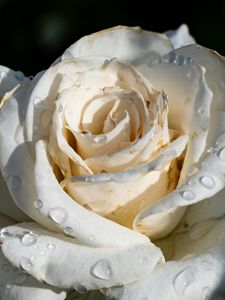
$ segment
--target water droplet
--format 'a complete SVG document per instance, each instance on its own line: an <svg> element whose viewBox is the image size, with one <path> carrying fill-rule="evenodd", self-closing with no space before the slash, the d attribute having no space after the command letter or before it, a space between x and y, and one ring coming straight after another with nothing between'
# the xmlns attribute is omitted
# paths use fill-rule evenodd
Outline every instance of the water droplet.
<svg viewBox="0 0 225 300"><path fill-rule="evenodd" d="M210 295L210 288L209 287L205 287L202 289L202 293L204 297L205 296L204 300L208 300Z"/></svg>
<svg viewBox="0 0 225 300"><path fill-rule="evenodd" d="M51 243L50 242L47 246L48 249L51 250L55 250L56 247L55 244Z"/></svg>
<svg viewBox="0 0 225 300"><path fill-rule="evenodd" d="M17 144L18 144L22 143L23 139L23 127L22 125L18 125L16 129L15 136L15 140Z"/></svg>
<svg viewBox="0 0 225 300"><path fill-rule="evenodd" d="M38 250L39 248L39 246L37 244L33 246L33 248L34 250Z"/></svg>
<svg viewBox="0 0 225 300"><path fill-rule="evenodd" d="M67 215L67 213L65 209L60 207L55 207L57 208L53 208L49 211L49 215L50 217L55 223L60 224L64 223L66 221L68 213Z"/></svg>
<svg viewBox="0 0 225 300"><path fill-rule="evenodd" d="M31 261L34 261L35 260L35 256L33 254L30 258Z"/></svg>
<svg viewBox="0 0 225 300"><path fill-rule="evenodd" d="M187 185L192 186L194 186L195 182L195 181L191 179L192 180L187 181Z"/></svg>
<svg viewBox="0 0 225 300"><path fill-rule="evenodd" d="M210 147L207 151L207 153L214 154L216 153L218 149L215 147Z"/></svg>
<svg viewBox="0 0 225 300"><path fill-rule="evenodd" d="M165 155L171 160L175 158L176 156L177 155L175 150L168 150L170 151L166 151Z"/></svg>
<svg viewBox="0 0 225 300"><path fill-rule="evenodd" d="M189 190L184 190L186 191L181 191L180 193L182 197L186 200L189 200L190 201L194 199L195 197L195 193Z"/></svg>
<svg viewBox="0 0 225 300"><path fill-rule="evenodd" d="M39 252L40 256L41 256L45 255L45 251L41 251Z"/></svg>
<svg viewBox="0 0 225 300"><path fill-rule="evenodd" d="M1 228L0 234L0 238L5 238L11 236L11 233L7 230L9 229L4 228L2 230Z"/></svg>
<svg viewBox="0 0 225 300"><path fill-rule="evenodd" d="M190 286L194 281L195 283L196 279L197 269L193 267L187 267L178 273L173 282L176 293L179 295L185 294L185 292L188 286Z"/></svg>
<svg viewBox="0 0 225 300"><path fill-rule="evenodd" d="M92 235L89 236L89 241L91 241L91 242L95 240L95 237Z"/></svg>
<svg viewBox="0 0 225 300"><path fill-rule="evenodd" d="M108 140L107 139L106 135L99 135L95 137L94 138L94 142L97 143L101 143L99 144L104 143Z"/></svg>
<svg viewBox="0 0 225 300"><path fill-rule="evenodd" d="M101 279L106 280L110 279L112 276L112 270L110 264L110 262L106 260L100 260L93 266L91 270L91 274L97 278Z"/></svg>
<svg viewBox="0 0 225 300"><path fill-rule="evenodd" d="M200 115L203 115L205 112L205 108L203 107L199 107L198 110L197 110Z"/></svg>
<svg viewBox="0 0 225 300"><path fill-rule="evenodd" d="M74 288L78 293L83 294L87 292L88 291L87 288L83 285L77 285L79 286L74 286Z"/></svg>
<svg viewBox="0 0 225 300"><path fill-rule="evenodd" d="M208 176L201 176L199 180L202 185L208 189L211 189L215 187L215 181L212 177Z"/></svg>
<svg viewBox="0 0 225 300"><path fill-rule="evenodd" d="M202 263L202 265L205 271L214 271L216 267L215 266L213 262L209 260L203 260Z"/></svg>
<svg viewBox="0 0 225 300"><path fill-rule="evenodd" d="M225 161L225 147L224 147L220 149L218 153L219 158L224 161Z"/></svg>
<svg viewBox="0 0 225 300"><path fill-rule="evenodd" d="M10 187L14 190L18 190L20 188L21 184L21 178L17 175L11 175L9 178L9 183Z"/></svg>
<svg viewBox="0 0 225 300"><path fill-rule="evenodd" d="M32 264L30 260L24 257L22 257L20 261L20 265L22 269L26 271L30 271L32 267Z"/></svg>
<svg viewBox="0 0 225 300"><path fill-rule="evenodd" d="M37 241L37 240L36 236L32 233L26 233L21 239L21 243L26 246L29 246L34 245Z"/></svg>
<svg viewBox="0 0 225 300"><path fill-rule="evenodd" d="M40 209L43 205L43 202L39 199L38 199L34 201L34 206L36 209Z"/></svg>
<svg viewBox="0 0 225 300"><path fill-rule="evenodd" d="M70 227L68 226L63 229L63 230L66 234L70 235L73 231L74 230Z"/></svg>
<svg viewBox="0 0 225 300"><path fill-rule="evenodd" d="M141 257L138 259L139 263L144 265L147 264L148 260L148 258L146 257Z"/></svg>
<svg viewBox="0 0 225 300"><path fill-rule="evenodd" d="M5 71L1 71L0 74L0 81L5 78L6 78L7 74L7 72Z"/></svg>
<svg viewBox="0 0 225 300"><path fill-rule="evenodd" d="M63 110L63 105L61 103L58 107L58 113L61 113Z"/></svg>

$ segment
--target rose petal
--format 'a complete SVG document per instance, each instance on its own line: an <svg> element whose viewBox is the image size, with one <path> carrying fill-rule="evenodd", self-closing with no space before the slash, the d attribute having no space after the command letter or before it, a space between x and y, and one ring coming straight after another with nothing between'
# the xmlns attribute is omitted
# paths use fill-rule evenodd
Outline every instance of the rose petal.
<svg viewBox="0 0 225 300"><path fill-rule="evenodd" d="M0 248L0 294L1 300L15 300L13 299L22 300L30 300L31 298L35 300L43 299L47 299L54 300L61 300L65 299L65 293L58 289L50 287L44 284L39 282L35 279L25 274L19 270L16 270L3 255L3 254ZM3 236L5 234L10 234L5 230L1 232L2 227L11 225L15 222L10 219L5 217L4 215L0 215L0 236Z"/></svg>
<svg viewBox="0 0 225 300"><path fill-rule="evenodd" d="M169 114L168 118L169 124L169 128L175 129L189 135L190 137L183 167L181 172L180 183L182 182L191 170L193 164L197 162L205 149L207 136L209 127L210 109L212 98L212 93L207 84L205 77L205 70L189 57L178 55L176 55L176 52L171 52L158 63L149 68L144 66L140 68L150 80L156 88L165 90L169 100Z"/></svg>
<svg viewBox="0 0 225 300"><path fill-rule="evenodd" d="M224 168L225 164L224 155L223 157L225 146L225 113L217 111L213 113L210 120L212 125L211 129L211 133L214 138L213 145L216 145L217 148L212 148L207 152L205 152L201 160L196 166L196 171L193 175L189 176L187 180L177 189L170 194L159 202L145 210L144 216L151 218L157 213L159 217L161 212L163 215L166 211L166 210L177 207L184 206L188 206L213 196L224 188L225 186Z"/></svg>
<svg viewBox="0 0 225 300"><path fill-rule="evenodd" d="M169 52L172 48L170 41L165 35L143 30L139 27L116 26L84 37L69 47L62 56L61 60L72 58L87 56L98 55L114 57L130 62L134 65L138 64L140 60L146 60L146 56L148 58L149 62Z"/></svg>
<svg viewBox="0 0 225 300"><path fill-rule="evenodd" d="M51 218L60 229L70 228L69 235L76 237L85 244L99 246L117 246L139 244L149 244L148 238L132 231L89 211L78 204L66 193L63 190L60 186L53 172L52 167L49 162L46 151L46 146L44 142L40 140L40 141L36 143L36 160L34 172L36 180L37 197L34 201L34 205L36 202L37 211L43 216ZM43 180L38 180L41 173L43 177ZM48 197L51 193L55 197Z"/></svg>
<svg viewBox="0 0 225 300"><path fill-rule="evenodd" d="M23 213L15 204L13 201L12 197L10 196L9 191L7 187L6 183L1 174L1 171L0 174L0 212L10 217L19 222L26 221L30 220L28 216Z"/></svg>
<svg viewBox="0 0 225 300"><path fill-rule="evenodd" d="M34 223L26 223L15 225L6 228L9 235L3 238L2 243L2 250L4 254L14 266L19 267L39 280L43 280L51 285L63 288L73 288L78 289L82 286L89 290L114 286L120 283L125 284L144 277L155 268L156 265L163 260L160 249L151 244L145 246L117 247L99 247L95 248L82 245L79 241L62 235L50 233ZM33 241L29 240L29 235L33 235Z"/></svg>
<svg viewBox="0 0 225 300"><path fill-rule="evenodd" d="M192 242L188 234L179 234L175 237L176 241L173 250L176 256L172 256L173 260L157 266L155 270L147 277L144 280L121 287L113 288L108 290L108 295L115 297L116 299L127 300L135 300L141 297L156 299L182 299L186 300L193 299L204 299L208 297L210 299L222 299L224 296L224 286L225 282L224 275L224 266L225 260L224 256L225 246L225 237L224 233L225 219L217 220L217 221L211 229L204 237L200 237ZM186 253L191 256L185 258ZM170 239L174 239L173 235Z"/></svg>
<svg viewBox="0 0 225 300"><path fill-rule="evenodd" d="M101 174L89 176L76 176L65 180L63 184L74 199L83 205L87 204L90 207L95 211L103 215L109 216L109 218L115 220L123 225L131 227L132 225L133 219L137 213L151 203L152 204L166 194L173 190L177 184L178 177L175 173L170 176L168 174L168 170L170 166L170 161L181 155L185 148L187 141L187 136L181 136L167 147L156 159L147 164L120 173L108 174ZM120 207L122 209L115 210ZM174 170L170 171L171 174ZM107 214L112 213L112 215Z"/></svg>
<svg viewBox="0 0 225 300"><path fill-rule="evenodd" d="M195 39L189 34L189 29L187 25L186 24L182 24L178 29L174 30L166 31L165 34L170 40L175 49L191 44L195 43Z"/></svg>

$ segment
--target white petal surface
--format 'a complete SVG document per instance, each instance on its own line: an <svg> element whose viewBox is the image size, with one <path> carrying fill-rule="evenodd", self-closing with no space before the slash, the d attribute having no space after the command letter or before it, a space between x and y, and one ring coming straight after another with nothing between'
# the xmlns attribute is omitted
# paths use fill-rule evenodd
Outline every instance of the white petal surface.
<svg viewBox="0 0 225 300"><path fill-rule="evenodd" d="M171 299L175 300L182 299L187 300L224 299L225 291L225 279L224 274L225 254L225 236L224 232L225 218L216 221L207 232L205 236L199 236L196 240L191 240L191 233L181 234L170 237L174 241L175 238L172 260L157 266L153 273L141 281L121 287L111 289L107 292L118 299L123 300L150 299L160 299L164 300Z"/></svg>
<svg viewBox="0 0 225 300"><path fill-rule="evenodd" d="M139 68L150 80L154 87L158 89L163 89L168 96L169 108L168 123L169 121L169 128L178 130L189 135L189 140L187 152L185 158L184 164L182 168L180 182L183 181L189 172L192 165L198 161L206 146L206 140L209 127L210 107L212 100L212 93L207 84L205 70L188 56L177 55L174 51L163 57L161 60L150 67L144 65L139 67Z"/></svg>
<svg viewBox="0 0 225 300"><path fill-rule="evenodd" d="M32 83L25 83L21 85L7 102L0 110L0 166L3 177L6 179L9 191L16 205L30 217L38 222L44 224L54 230L54 224L44 218L37 212L33 206L36 190L35 185L34 187L33 168L34 158L33 158L29 148L29 144L25 143L23 127L21 127L25 117L28 97L33 87L40 75L37 76ZM40 180L39 176L38 180Z"/></svg>
<svg viewBox="0 0 225 300"><path fill-rule="evenodd" d="M149 62L169 52L172 48L170 41L165 35L143 30L139 27L134 27L119 26L101 31L82 38L68 48L62 56L62 60L66 59L86 56L99 55L118 58L129 62L135 65L141 63L138 61L148 58Z"/></svg>
<svg viewBox="0 0 225 300"><path fill-rule="evenodd" d="M3 178L0 171L0 212L18 221L18 222L27 221L29 220L29 217L22 212L15 204L12 198L9 193L5 180Z"/></svg>
<svg viewBox="0 0 225 300"><path fill-rule="evenodd" d="M169 209L182 206L188 206L211 197L215 195L222 190L225 186L224 168L225 164L225 112L214 111L211 116L210 122L211 126L209 139L211 143L211 147L205 152L200 161L196 165L196 169L194 174L189 176L187 180L177 189L158 203L145 211L145 215L150 217L164 212ZM221 200L217 205L221 208L221 212L225 211Z"/></svg>
<svg viewBox="0 0 225 300"><path fill-rule="evenodd" d="M186 24L182 24L177 30L172 30L165 32L166 36L169 38L172 43L172 44L175 49L191 44L195 43L195 39L190 35L188 27Z"/></svg>
<svg viewBox="0 0 225 300"><path fill-rule="evenodd" d="M89 290L114 286L120 284L126 284L145 277L148 273L152 271L158 263L163 261L160 249L153 245L125 247L99 247L95 248L82 245L78 240L61 235L48 232L35 223L24 223L15 225L5 228L9 233L2 238L2 250L4 254L14 266L21 268L29 274L54 286L65 288L74 288L78 290L82 286Z"/></svg>
<svg viewBox="0 0 225 300"><path fill-rule="evenodd" d="M3 254L0 248L0 296L1 300L31 300L29 299L36 300L44 299L55 300L61 300L65 299L66 294L59 289L50 287L43 283L39 282L35 279L29 276L23 272L14 268L9 262L3 255ZM3 226L8 226L14 223L12 220L0 214L0 231ZM1 232L0 236L4 235L4 232Z"/></svg>
<svg viewBox="0 0 225 300"><path fill-rule="evenodd" d="M17 85L23 83L21 82L25 82L29 81L29 79L25 77L23 73L18 71L17 72L10 69L4 66L0 65L0 108L1 106L1 101L4 94L10 91L17 86Z"/></svg>

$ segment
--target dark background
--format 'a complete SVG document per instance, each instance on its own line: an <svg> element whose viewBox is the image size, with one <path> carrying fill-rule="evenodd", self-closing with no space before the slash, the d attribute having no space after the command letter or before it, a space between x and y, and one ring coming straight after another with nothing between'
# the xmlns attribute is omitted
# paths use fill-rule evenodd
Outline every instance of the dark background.
<svg viewBox="0 0 225 300"><path fill-rule="evenodd" d="M106 28L117 25L140 26L145 29L160 32L170 29L174 29L183 23L187 23L192 34L200 44L216 50L225 56L225 0L217 1L206 1L202 3L197 0L193 2L186 0L177 3L171 0L163 1L164 0L145 1L137 0L133 1L123 0L119 1L107 0L62 0L58 1L42 0L0 0L0 26L1 30L0 49L0 63L13 69L22 71L27 75L34 75L39 71L47 68L55 59L61 55L68 46L84 35Z"/></svg>

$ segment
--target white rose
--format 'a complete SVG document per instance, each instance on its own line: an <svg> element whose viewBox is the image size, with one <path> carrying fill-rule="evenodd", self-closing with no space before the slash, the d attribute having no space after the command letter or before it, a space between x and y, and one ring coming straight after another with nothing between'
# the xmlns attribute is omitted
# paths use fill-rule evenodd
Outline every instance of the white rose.
<svg viewBox="0 0 225 300"><path fill-rule="evenodd" d="M0 102L0 164L2 175L7 183L9 194L2 178L0 211L18 222L25 221L2 229L1 233L3 265L6 257L12 265L55 288L42 284L34 297L41 299L46 292L48 299L65 299L64 289L74 289L79 292L100 289L105 293L118 299L202 299L224 293L223 271L225 243L224 224L225 204L223 200L225 153L224 77L225 71L224 58L214 52L195 44L185 24L176 31L160 34L144 31L139 28L117 27L85 37L74 44L45 72L41 72L31 80L5 67L1 67ZM1 276L1 299L13 298L15 293L19 295L17 299L30 299L33 288L26 288L29 278L19 271L10 270L10 276ZM16 282L17 274L25 276L19 288ZM32 279L32 286L39 286L38 280ZM8 225L7 221L2 220L1 227ZM7 290L6 283L13 288Z"/></svg>

